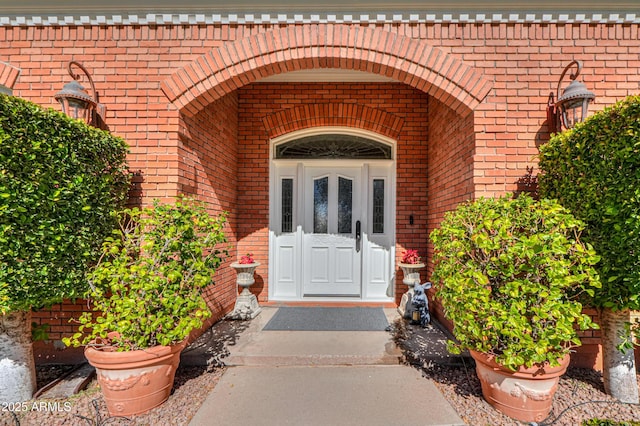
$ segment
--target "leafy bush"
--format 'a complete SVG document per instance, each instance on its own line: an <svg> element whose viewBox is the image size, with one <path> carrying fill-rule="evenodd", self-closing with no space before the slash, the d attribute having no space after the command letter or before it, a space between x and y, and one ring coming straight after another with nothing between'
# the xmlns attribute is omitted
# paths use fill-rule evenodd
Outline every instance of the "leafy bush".
<svg viewBox="0 0 640 426"><path fill-rule="evenodd" d="M90 343L97 338L110 339L109 343L120 351L143 349L158 345L170 345L182 342L192 330L200 328L211 313L201 294L202 290L212 282L212 276L221 263L223 253L215 247L226 240L223 230L225 214L215 217L209 216L203 205L189 199L179 199L173 204L162 204L155 202L153 206L142 209L127 209L120 217L120 229L104 243L102 257L90 276L89 299L94 303L95 318L90 311L83 313L79 320L81 324L78 332L72 338L62 339L66 344L77 346Z"/></svg>
<svg viewBox="0 0 640 426"><path fill-rule="evenodd" d="M85 273L88 266L98 258L102 241L110 234L115 224L114 211L122 207L126 199L129 177L125 163L127 147L123 140L108 133L88 126L65 115L12 96L0 95L0 314L59 302L64 298L78 297L86 291Z"/></svg>
<svg viewBox="0 0 640 426"><path fill-rule="evenodd" d="M586 224L584 240L592 244L602 259L597 266L604 287L596 293L593 304L598 307L640 310L640 96L632 96L590 117L570 131L557 134L540 149L540 167L543 173L539 176L540 190L542 196L556 199Z"/></svg>
<svg viewBox="0 0 640 426"><path fill-rule="evenodd" d="M511 369L547 362L554 366L574 346L580 345L575 326L582 330L597 327L582 311L582 306L577 299L582 293L593 294L593 288L600 285L597 275L592 266L598 259L592 248L582 243L579 237L583 225L560 205L548 200L535 201L527 194L516 198L483 199L459 205L457 210L447 213L439 228L430 233L435 250L432 279L437 287L436 295L442 302L446 315L454 324L453 333L459 343L449 343L449 349L455 353L468 349L495 355L497 362Z"/></svg>

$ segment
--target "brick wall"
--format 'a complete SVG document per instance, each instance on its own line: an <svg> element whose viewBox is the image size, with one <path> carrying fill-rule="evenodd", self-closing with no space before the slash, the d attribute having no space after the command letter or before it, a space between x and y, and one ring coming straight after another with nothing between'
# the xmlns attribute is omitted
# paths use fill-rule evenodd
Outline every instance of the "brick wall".
<svg viewBox="0 0 640 426"><path fill-rule="evenodd" d="M235 271L228 265L236 260L237 253L238 233L237 225L238 221L237 207L238 187L237 183L238 159L237 139L238 127L238 102L236 93L231 93L209 105L194 117L183 117L178 137L179 143L178 152L180 159L178 177L178 192L195 197L206 202L212 214L227 213L227 223L225 230L228 242L218 249L229 251L226 259L214 276L215 285L206 290L204 296L214 314L210 322L217 320L232 309L237 295L237 289Z"/></svg>
<svg viewBox="0 0 640 426"><path fill-rule="evenodd" d="M428 196L427 209L429 215L427 229L429 233L438 226L443 217L444 213L455 208L459 203L474 199L474 131L473 114L467 114L464 118L440 102L430 99L429 106L429 138L430 142L428 150L428 185L427 192ZM436 311L437 316L441 321L445 320L441 305L432 298L430 308ZM428 245L428 258L432 259L433 247L429 240ZM428 276L433 271L433 264L428 263ZM429 291L430 296L434 296L435 288Z"/></svg>

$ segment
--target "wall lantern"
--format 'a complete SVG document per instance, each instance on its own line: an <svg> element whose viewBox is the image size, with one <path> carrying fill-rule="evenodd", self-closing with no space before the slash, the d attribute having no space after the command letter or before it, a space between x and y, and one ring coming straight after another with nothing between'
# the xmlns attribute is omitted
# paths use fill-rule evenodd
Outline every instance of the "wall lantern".
<svg viewBox="0 0 640 426"><path fill-rule="evenodd" d="M105 128L103 118L106 114L106 107L99 103L99 97L92 79L85 67L81 64L75 61L71 61L68 65L68 73L74 80L64 85L61 91L55 94L55 98L61 103L63 112L71 118L84 120L89 125L99 128ZM72 71L72 66L79 68L86 76L91 87L92 94L91 96L78 81L80 76Z"/></svg>
<svg viewBox="0 0 640 426"><path fill-rule="evenodd" d="M554 102L554 98L553 93L550 93L548 107L548 122L552 133L560 132L563 129L571 129L575 124L584 120L587 116L589 103L595 99L594 93L590 92L584 84L577 79L582 68L582 62L574 60L564 69L559 80L556 93L557 101ZM575 73L570 73L571 82L560 96L560 86L566 74L572 66L576 67Z"/></svg>

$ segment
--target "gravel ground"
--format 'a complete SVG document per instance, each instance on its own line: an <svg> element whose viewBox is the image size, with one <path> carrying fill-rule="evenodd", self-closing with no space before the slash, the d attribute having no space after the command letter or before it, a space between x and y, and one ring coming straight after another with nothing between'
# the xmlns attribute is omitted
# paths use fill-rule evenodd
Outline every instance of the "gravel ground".
<svg viewBox="0 0 640 426"><path fill-rule="evenodd" d="M600 373L585 369L571 368L560 380L559 387L555 396L552 411L549 417L538 425L573 426L580 425L582 421L594 418L606 419L618 421L640 421L640 406L618 403L612 398L605 394ZM471 362L466 366L429 366L423 369L425 376L431 378L462 419L469 425L478 426L488 425L495 426L525 425L501 414L490 406L482 397L480 383L475 373L475 368Z"/></svg>
<svg viewBox="0 0 640 426"><path fill-rule="evenodd" d="M27 410L23 412L16 412L16 418L9 412L2 412L0 416L0 425L49 426L74 425L157 425L187 425L206 397L215 386L224 371L224 367L190 367L178 367L173 393L163 405L147 413L126 419L108 418L108 413L96 381L92 381L86 390L66 400L51 400L45 401L39 400L29 401L26 406ZM51 376L46 367L38 367L38 376ZM44 402L49 403L48 407L40 404Z"/></svg>
<svg viewBox="0 0 640 426"><path fill-rule="evenodd" d="M0 425L49 426L72 425L161 425L187 425L209 393L215 386L224 371L224 367L179 367L176 373L176 379L171 396L163 405L144 414L126 419L108 418L108 412L97 383L94 379L85 390L69 399L51 400L46 401L39 400L29 401L25 412L17 412L15 417L9 412L2 412L0 416ZM39 376L51 375L46 367L38 367ZM42 405L44 401L49 406Z"/></svg>
<svg viewBox="0 0 640 426"><path fill-rule="evenodd" d="M423 332L416 326L398 327L396 321L396 341L404 351L407 362L420 369L425 377L432 379L438 388L464 421L471 426L507 426L528 424L511 419L496 410L483 399L480 382L476 375L474 361L469 357L458 357L439 361L429 360L418 351L407 352L405 340L415 342ZM579 426L582 421L594 418L613 420L618 422L640 421L640 405L624 404L605 394L601 373L590 369L576 368L569 368L566 374L560 378L559 386L555 395L551 413L548 418L537 424L541 426ZM640 374L637 378L640 387Z"/></svg>
<svg viewBox="0 0 640 426"><path fill-rule="evenodd" d="M74 425L186 425L219 380L226 368L219 363L224 359L225 346L219 343L216 347L217 354L210 354L215 362L208 367L181 366L177 371L173 393L166 403L148 413L126 419L110 419L95 379L86 390L68 399L46 401L49 405L44 407L41 400L27 402L27 411L13 413L5 411L0 413L0 425L28 425L41 426ZM605 394L600 373L586 369L570 368L566 375L562 377L554 401L552 414L541 425L573 426L580 425L581 421L593 418L604 418L617 421L640 421L640 406L618 403ZM440 363L421 359L413 353L405 353L409 362L423 371L425 377L432 379L463 420L470 426L482 426L523 425L497 412L482 398L480 384L476 376L472 359L459 357L455 362ZM38 367L39 386L65 371L65 367L49 367ZM412 326L400 332L399 341L415 338L420 331ZM220 337L211 332L207 339L231 341L229 335ZM231 333L233 339L237 334Z"/></svg>

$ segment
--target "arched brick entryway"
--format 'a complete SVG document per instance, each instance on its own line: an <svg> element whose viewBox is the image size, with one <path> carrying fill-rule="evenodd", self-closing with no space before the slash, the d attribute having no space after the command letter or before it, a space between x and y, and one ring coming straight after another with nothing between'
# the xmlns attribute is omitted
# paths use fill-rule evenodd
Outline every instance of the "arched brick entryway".
<svg viewBox="0 0 640 426"><path fill-rule="evenodd" d="M272 273L267 267L272 257L269 244L275 210L270 207L269 195L275 192L270 182L270 140L297 130L324 126L367 130L396 141L397 193L394 211L396 257L406 249L416 249L428 257L427 234L442 212L473 195L473 159L475 148L474 111L491 89L492 83L479 72L443 50L429 46L428 42L393 33L374 27L322 24L275 29L228 43L212 50L173 73L160 87L182 116L180 153L184 163L178 182L180 192L195 193L210 202L226 197L237 250L233 255L250 251L265 263L257 270L258 282L254 289L261 301L266 301ZM365 82L354 85L344 82L332 84L261 81L267 77L298 71L324 69L354 70L386 77L384 82ZM394 292L396 301L407 287L397 284ZM401 283L400 272L394 281Z"/></svg>
<svg viewBox="0 0 640 426"><path fill-rule="evenodd" d="M183 113L189 116L194 115L216 100L239 88L268 76L297 70L331 68L357 70L386 76L427 93L461 115L465 115L482 101L492 87L492 83L484 78L478 71L452 56L419 40L385 31L380 28L325 24L292 26L255 35L233 42L212 50L176 72L161 84L161 88L170 101Z"/></svg>

